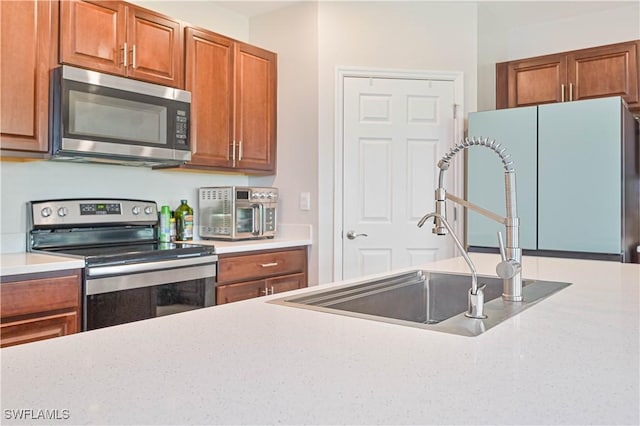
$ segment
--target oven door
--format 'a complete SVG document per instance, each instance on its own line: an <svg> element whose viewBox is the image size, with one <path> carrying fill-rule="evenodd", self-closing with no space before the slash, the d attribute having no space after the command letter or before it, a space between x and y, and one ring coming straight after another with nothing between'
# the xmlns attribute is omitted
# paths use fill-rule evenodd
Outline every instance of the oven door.
<svg viewBox="0 0 640 426"><path fill-rule="evenodd" d="M199 258L171 260L129 265L119 265L100 267L93 267L87 270L85 278L83 321L83 330L89 330L172 314L215 305L215 281L217 256L205 256Z"/></svg>
<svg viewBox="0 0 640 426"><path fill-rule="evenodd" d="M237 239L250 239L271 238L275 236L276 232L276 225L277 221L276 212L277 207L275 203L236 203L235 216L235 233L234 237Z"/></svg>

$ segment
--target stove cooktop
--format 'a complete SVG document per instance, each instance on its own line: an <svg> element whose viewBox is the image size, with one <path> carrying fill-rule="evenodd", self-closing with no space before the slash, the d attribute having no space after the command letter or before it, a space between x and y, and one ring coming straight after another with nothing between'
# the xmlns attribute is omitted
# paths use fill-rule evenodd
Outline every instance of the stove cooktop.
<svg viewBox="0 0 640 426"><path fill-rule="evenodd" d="M181 242L171 243L146 242L141 243L105 246L81 247L52 250L56 253L80 257L84 257L87 266L134 263L167 260L180 258L206 256L215 255L215 247Z"/></svg>

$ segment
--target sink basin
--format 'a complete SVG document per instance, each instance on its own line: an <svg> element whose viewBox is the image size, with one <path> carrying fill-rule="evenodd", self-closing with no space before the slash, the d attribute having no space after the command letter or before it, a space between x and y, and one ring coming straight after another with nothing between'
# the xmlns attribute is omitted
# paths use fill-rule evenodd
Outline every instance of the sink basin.
<svg viewBox="0 0 640 426"><path fill-rule="evenodd" d="M409 326L467 336L476 336L570 285L571 283L532 280L523 280L523 290L524 302L506 302L501 299L503 280L496 277L478 276L479 285L486 284L485 293L485 309L486 319L471 319L464 316L468 302L468 291L471 285L471 276L467 274L456 274L416 270L413 271L320 290L299 296L292 296L269 301L271 303Z"/></svg>

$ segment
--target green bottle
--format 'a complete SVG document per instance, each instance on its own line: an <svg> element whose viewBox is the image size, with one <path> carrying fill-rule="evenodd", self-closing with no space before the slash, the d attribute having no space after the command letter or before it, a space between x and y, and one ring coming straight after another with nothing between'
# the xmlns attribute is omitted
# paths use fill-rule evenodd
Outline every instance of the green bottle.
<svg viewBox="0 0 640 426"><path fill-rule="evenodd" d="M170 238L170 223L171 213L170 206L165 205L161 207L159 221L158 236L159 242L163 243L167 243L171 241Z"/></svg>
<svg viewBox="0 0 640 426"><path fill-rule="evenodd" d="M193 209L187 204L187 200L181 200L181 205L175 210L175 214L177 235L177 241L184 241L193 239L193 220L194 222Z"/></svg>

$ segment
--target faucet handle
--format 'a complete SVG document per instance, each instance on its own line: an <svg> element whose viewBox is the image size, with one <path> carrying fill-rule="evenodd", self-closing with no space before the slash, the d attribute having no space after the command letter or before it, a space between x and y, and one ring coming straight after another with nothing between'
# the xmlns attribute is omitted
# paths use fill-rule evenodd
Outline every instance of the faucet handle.
<svg viewBox="0 0 640 426"><path fill-rule="evenodd" d="M499 231L497 232L497 236L499 247L499 251L503 262L506 262L507 260L502 233Z"/></svg>
<svg viewBox="0 0 640 426"><path fill-rule="evenodd" d="M507 259L506 253L504 245L503 238L501 232L497 232L499 248L502 261L496 266L496 272L499 277L505 279L509 279L513 277L520 272L522 268L520 263L515 260L511 259Z"/></svg>

